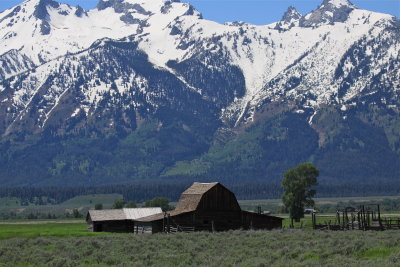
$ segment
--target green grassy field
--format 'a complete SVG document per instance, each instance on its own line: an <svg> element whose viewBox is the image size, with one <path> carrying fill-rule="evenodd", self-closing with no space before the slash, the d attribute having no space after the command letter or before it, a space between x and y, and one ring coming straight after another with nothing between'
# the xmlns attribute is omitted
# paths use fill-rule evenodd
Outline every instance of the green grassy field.
<svg viewBox="0 0 400 267"><path fill-rule="evenodd" d="M87 232L87 226L83 219L63 220L12 220L0 221L0 266L106 266L110 265L125 266L380 266L400 266L400 231L371 232L351 231L312 231L311 217L307 215L299 223L295 223L295 229L289 229L290 221L287 214L274 213L285 218L282 229L271 231L229 231L220 233L164 234L147 235L96 233ZM96 203L103 203L104 208L110 208L116 199L122 199L122 195L90 195L76 197L58 205L20 207L17 199L0 199L0 211L25 212L58 212L62 214L76 207L83 213L86 209L93 208ZM316 199L317 207L325 205L333 209L364 203L397 201L399 197L370 197L368 198L342 198ZM253 211L260 205L263 210L279 211L282 206L281 200L247 200L239 202L243 209ZM317 223L335 222L334 213L324 212L317 216ZM393 209L390 217L399 216L397 210Z"/></svg>
<svg viewBox="0 0 400 267"><path fill-rule="evenodd" d="M26 218L30 213L41 219L47 218L48 216L65 217L71 214L73 209L78 209L84 217L88 209L94 209L95 204L99 203L103 204L103 208L106 209L112 208L115 200L123 199L122 194L97 194L91 195L78 196L56 205L35 205L31 203L28 205L21 205L21 200L14 198L0 198L0 219L21 219Z"/></svg>
<svg viewBox="0 0 400 267"><path fill-rule="evenodd" d="M106 233L91 233L87 231L87 224L83 220L75 221L71 221L60 220L56 221L18 221L11 223L0 222L0 240L15 238L26 238L49 237L73 237L90 236L103 235Z"/></svg>
<svg viewBox="0 0 400 267"><path fill-rule="evenodd" d="M340 202L344 202L353 201L360 202L377 201L381 201L385 199L398 199L400 196L372 196L370 197L351 197L329 198L314 198L316 204L335 204ZM239 200L240 205L246 205L246 204L250 205L263 204L280 204L282 203L281 199L264 199L260 200Z"/></svg>
<svg viewBox="0 0 400 267"><path fill-rule="evenodd" d="M93 208L96 203L102 203L104 209L111 208L115 200L124 198L119 194L97 194L95 195L90 195L78 196L57 205L34 205L31 203L28 205L21 205L21 200L14 198L0 198L0 219L21 219L25 218L30 214L40 215L38 217L42 219L47 218L48 215L55 215L59 218L66 217L66 214L71 214L73 209L78 209L84 215L88 209ZM400 211L400 197L396 196L389 197L360 197L338 198L315 198L316 208L323 213L334 213L337 208L343 208L347 206L357 206L362 204L375 203L387 203L396 205L386 205L386 210L381 210L387 212L389 211L399 213ZM243 210L255 211L259 205L264 210L272 211L273 214L281 214L283 210L283 206L280 199L269 199L265 200L238 200ZM176 205L176 202L172 202L171 205Z"/></svg>
<svg viewBox="0 0 400 267"><path fill-rule="evenodd" d="M314 198L315 202L316 209L323 213L334 213L338 209L342 209L348 206L355 206L366 205L376 203L381 204L381 212L391 212L400 213L400 196L378 196L376 197L352 197L330 198ZM240 200L238 201L241 207L246 210L252 211L256 210L258 206L261 206L262 210L271 211L276 214L281 212L283 207L282 199L266 199L264 200Z"/></svg>
<svg viewBox="0 0 400 267"><path fill-rule="evenodd" d="M59 205L61 206L71 208L89 207L93 207L97 203L101 203L103 204L103 208L111 208L114 202L117 200L123 199L123 196L120 194L93 194L95 195L90 195L78 196L64 202Z"/></svg>
<svg viewBox="0 0 400 267"><path fill-rule="evenodd" d="M3 207L16 207L20 206L20 200L17 198L0 198L0 208Z"/></svg>
<svg viewBox="0 0 400 267"><path fill-rule="evenodd" d="M381 266L400 266L400 233L392 231L380 232L345 231L340 232L301 230L291 230L287 229L271 231L230 231L219 233L202 232L189 234L157 234L153 235L115 234L95 234L85 232L86 226L81 223L23 225L24 231L14 225L0 225L0 262L0 266L164 266ZM13 237L12 232L20 234Z"/></svg>
<svg viewBox="0 0 400 267"><path fill-rule="evenodd" d="M99 235L103 235L107 233L91 233L87 231L87 225L82 218L79 220L30 220L4 221L0 221L0 240L15 238L26 238L49 237L75 237ZM295 223L295 228L299 229L301 225L305 229L312 229L311 216L307 216L299 223ZM283 228L289 228L290 224L290 219L286 216L282 216L286 219L283 222ZM333 216L328 218L334 220Z"/></svg>

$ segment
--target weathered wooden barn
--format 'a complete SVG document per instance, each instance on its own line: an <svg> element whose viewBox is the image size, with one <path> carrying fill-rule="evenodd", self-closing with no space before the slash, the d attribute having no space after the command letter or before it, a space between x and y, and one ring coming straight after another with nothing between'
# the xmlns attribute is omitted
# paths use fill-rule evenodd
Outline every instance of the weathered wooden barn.
<svg viewBox="0 0 400 267"><path fill-rule="evenodd" d="M95 232L106 232L127 233L134 232L135 228L135 220L152 215L162 213L161 208L123 208L125 209L103 210L89 210L87 214L86 221L88 225L88 231Z"/></svg>
<svg viewBox="0 0 400 267"><path fill-rule="evenodd" d="M241 210L235 195L220 183L195 183L182 194L175 210L168 213L162 213L142 218L137 220L139 225L146 226L152 226L152 233L163 232L169 232L173 229L180 231L223 231L233 229L273 229L282 227L282 218L251 212Z"/></svg>

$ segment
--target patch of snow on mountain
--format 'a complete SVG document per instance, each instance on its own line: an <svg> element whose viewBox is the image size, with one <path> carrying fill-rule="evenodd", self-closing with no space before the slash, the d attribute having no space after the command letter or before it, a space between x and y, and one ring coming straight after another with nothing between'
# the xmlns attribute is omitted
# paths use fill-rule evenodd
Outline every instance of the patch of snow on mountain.
<svg viewBox="0 0 400 267"><path fill-rule="evenodd" d="M81 109L82 108L76 108L75 110L71 115L72 118L75 117L80 113Z"/></svg>
<svg viewBox="0 0 400 267"><path fill-rule="evenodd" d="M347 0L324 0L323 5L329 4L334 6L338 8L342 6L353 6L353 4L352 4Z"/></svg>
<svg viewBox="0 0 400 267"><path fill-rule="evenodd" d="M89 47L94 41L106 37L116 39L137 33L139 25L135 24L128 24L120 20L120 16L112 9L99 10L95 9L88 11L87 15L79 16L76 15L77 8L62 4L57 9L51 6L47 6L48 16L46 20L50 27L50 32L46 35L42 34L41 29L43 21L32 15L35 11L37 2L32 0L25 2L18 6L19 12L14 14L12 8L3 13L14 15L6 19L0 19L0 36L6 37L8 32L15 32L17 34L8 38L6 42L0 42L0 54L4 53L11 49L16 49L28 56L31 60L37 64L41 63L69 53L75 53Z"/></svg>
<svg viewBox="0 0 400 267"><path fill-rule="evenodd" d="M243 98L236 98L233 104L223 111L238 116L237 123L248 114L250 121L257 106L267 98L275 100L285 95L295 99L306 99L310 93L316 99L307 99L306 106L314 108L322 104L329 103L337 94L340 85L334 80L334 73L342 57L353 44L365 36L374 37L380 35L384 24L391 20L391 16L358 9L347 0L325 0L317 10L303 17L293 8L289 8L280 22L262 26L257 26L245 23L230 23L222 24L202 19L201 14L187 3L163 0L117 0L101 1L107 5L79 14L78 8L63 4L51 4L46 7L46 18L34 16L38 0L29 0L14 8L10 9L0 14L0 56L14 50L20 54L14 57L16 64L28 58L30 62L5 75L6 79L41 64L36 73L31 73L16 90L13 100L19 110L28 107L32 98L42 86L50 74L57 71L65 55L79 53L90 47L93 43L106 38L117 39L126 37L138 43L138 47L147 54L151 63L172 73L190 89L202 95L202 90L193 86L166 64L171 60L180 62L202 53L208 53L202 60L205 67L212 69L218 68L208 63L208 58L217 55L227 59L226 64L237 66L242 70L245 79L246 91ZM82 108L88 113L91 108L96 108L106 92L122 95L133 93L132 90L137 89L150 101L151 96L145 79L133 73L129 76L115 80L116 90L96 77L86 82L88 88L80 87L85 98L85 104ZM43 117L48 118L51 112L66 91L54 86L46 89ZM399 55L399 46L394 45L389 47L386 56L379 59L375 64L384 64ZM349 100L361 91L368 81L362 79L351 87L344 99ZM85 72L85 68L80 68L80 74L70 70L70 77L64 77L66 83L71 82ZM349 61L344 64L343 72L345 76L353 70L353 64ZM69 62L71 66L78 70L77 61L70 57ZM381 69L373 67L371 73L378 73ZM296 82L288 86L291 80ZM372 48L365 53L372 53Z"/></svg>

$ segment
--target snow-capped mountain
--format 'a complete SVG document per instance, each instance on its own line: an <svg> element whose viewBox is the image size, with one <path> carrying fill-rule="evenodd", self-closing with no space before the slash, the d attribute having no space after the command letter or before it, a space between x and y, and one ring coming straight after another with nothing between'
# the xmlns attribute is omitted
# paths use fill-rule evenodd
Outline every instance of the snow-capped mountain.
<svg viewBox="0 0 400 267"><path fill-rule="evenodd" d="M284 14L281 21L280 21L276 24L275 29L280 30L288 30L293 27L298 26L299 26L300 18L301 20L302 16L293 6L290 6Z"/></svg>
<svg viewBox="0 0 400 267"><path fill-rule="evenodd" d="M187 131L197 138L194 129L202 133L206 147L216 140L232 140L238 133L277 112L289 111L303 116L308 125L318 132L320 146L324 145L325 135L318 126L318 113L329 105L338 107L344 120L356 109L368 105L378 106L399 115L400 70L400 22L396 17L359 9L347 0L325 0L316 10L303 15L290 6L278 23L260 26L239 22L221 24L207 20L191 5L177 0L100 0L96 8L89 10L58 3L52 0L28 0L0 14L0 118L0 133L5 140L25 140L32 136L48 133L61 136L74 135L96 128L96 133L133 132L150 117L158 119L161 127L170 121L169 116L178 117ZM397 138L392 146L397 149Z"/></svg>

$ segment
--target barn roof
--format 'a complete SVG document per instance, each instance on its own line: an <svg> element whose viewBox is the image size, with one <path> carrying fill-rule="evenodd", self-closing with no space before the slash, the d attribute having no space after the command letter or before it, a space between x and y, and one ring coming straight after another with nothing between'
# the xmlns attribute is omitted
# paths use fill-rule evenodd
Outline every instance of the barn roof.
<svg viewBox="0 0 400 267"><path fill-rule="evenodd" d="M188 212L196 210L204 194L215 186L219 184L220 183L214 182L216 183L194 183L193 185L183 192L179 200L179 201L175 210L182 212L180 213L187 212Z"/></svg>
<svg viewBox="0 0 400 267"><path fill-rule="evenodd" d="M157 207L159 208L126 208L122 209L104 210L89 210L88 213L88 217L90 216L91 221L103 221L126 220L135 220L144 217L150 216L155 214L162 213L162 212L161 208Z"/></svg>
<svg viewBox="0 0 400 267"><path fill-rule="evenodd" d="M201 183L195 182L192 186L185 190L182 194L187 194L191 195L196 194L203 194L210 190L210 189L220 183L216 182L212 183Z"/></svg>
<svg viewBox="0 0 400 267"><path fill-rule="evenodd" d="M194 184L183 192L175 209L175 210L167 213L171 216L174 216L185 213L195 211L197 208L204 194L214 187L221 184L217 182L211 183L201 183L195 182ZM153 221L160 220L164 218L164 213L159 213L161 214L157 214L141 218L139 221L144 222L148 222Z"/></svg>

